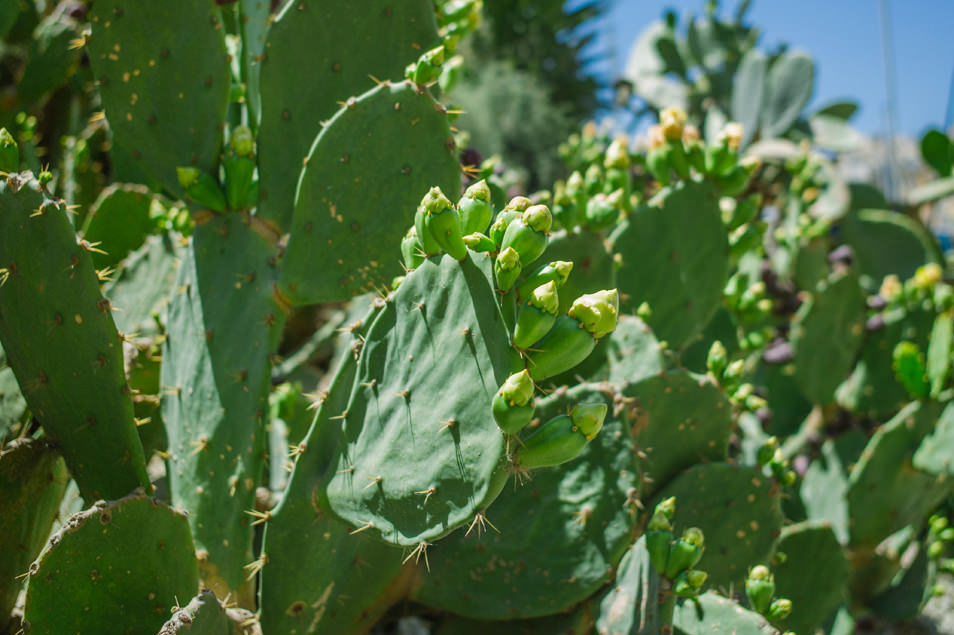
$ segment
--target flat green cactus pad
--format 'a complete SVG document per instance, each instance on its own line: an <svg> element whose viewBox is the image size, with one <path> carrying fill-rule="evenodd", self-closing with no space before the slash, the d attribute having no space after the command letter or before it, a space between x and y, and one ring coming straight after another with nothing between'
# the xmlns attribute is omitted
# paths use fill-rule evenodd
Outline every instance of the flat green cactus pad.
<svg viewBox="0 0 954 635"><path fill-rule="evenodd" d="M701 595L696 603L690 600L683 600L676 608L673 621L674 631L677 635L710 635L714 633L723 633L735 635L755 635L778 634L777 630L770 625L764 617L741 606L737 603L714 592L710 591Z"/></svg>
<svg viewBox="0 0 954 635"><path fill-rule="evenodd" d="M0 287L0 341L30 409L52 439L59 443L64 457L86 500L122 497L137 487L149 485L142 448L133 419L133 411L123 367L122 344L112 318L110 303L101 296L98 279L88 252L77 242L63 203L46 199L28 172L0 181L0 253L4 282Z"/></svg>
<svg viewBox="0 0 954 635"><path fill-rule="evenodd" d="M928 263L944 264L943 258L937 242L919 222L901 213L885 210L864 209L848 215L841 222L840 226L845 242L851 246L860 274L867 278L866 283L875 291L885 276L895 274L903 281L913 276L918 267Z"/></svg>
<svg viewBox="0 0 954 635"><path fill-rule="evenodd" d="M134 633L149 633L158 631L179 599L191 598L199 584L194 548L185 514L174 510L155 500L136 494L112 503L99 502L88 510L73 516L60 531L51 538L49 545L31 567L26 596L25 619L31 626L30 632L42 635L68 633L87 635L115 632Z"/></svg>
<svg viewBox="0 0 954 635"><path fill-rule="evenodd" d="M865 446L867 440L863 432L855 428L837 438L825 440L821 448L820 455L812 461L803 477L800 489L800 496L808 519L828 523L841 544L846 545L849 541L849 514L845 497L848 487L848 472L858 459Z"/></svg>
<svg viewBox="0 0 954 635"><path fill-rule="evenodd" d="M6 356L0 346L0 440L4 437L9 429L20 420L26 409L26 402L21 393L12 369L7 365Z"/></svg>
<svg viewBox="0 0 954 635"><path fill-rule="evenodd" d="M460 190L460 173L446 114L430 95L409 82L382 84L343 107L326 125L312 147L298 187L292 229L283 264L280 288L293 305L346 299L366 291L388 288L392 278L402 272L397 246L413 219L415 210L430 187L439 186L450 197Z"/></svg>
<svg viewBox="0 0 954 635"><path fill-rule="evenodd" d="M610 238L613 252L619 255L621 263L617 273L622 312L631 314L645 301L652 312L646 320L659 340L667 342L672 349L680 349L695 335L702 331L721 304L723 288L728 276L728 241L726 231L722 223L715 192L705 183L681 183L671 189L665 189L647 204L640 207L616 228Z"/></svg>
<svg viewBox="0 0 954 635"><path fill-rule="evenodd" d="M820 283L812 297L800 307L792 323L791 342L795 352L796 379L806 397L816 404L826 404L833 399L835 391L851 370L864 337L865 299L856 274L850 272L835 275L825 283Z"/></svg>
<svg viewBox="0 0 954 635"><path fill-rule="evenodd" d="M641 537L624 555L617 570L614 586L603 596L600 604L596 626L598 633L609 633L623 635L647 635L661 632L662 620L659 601L661 578L651 564L645 537Z"/></svg>
<svg viewBox="0 0 954 635"><path fill-rule="evenodd" d="M830 526L826 523L807 521L783 528L778 545L778 551L785 554L785 560L774 567L777 597L787 598L792 601L793 609L791 615L780 623L785 629L800 633L811 633L840 605L846 600L846 588L850 572L850 566L843 550Z"/></svg>
<svg viewBox="0 0 954 635"><path fill-rule="evenodd" d="M113 314L116 325L123 333L137 333L144 336L158 333L158 327L153 319L154 314L158 314L164 323L168 302L174 293L177 268L183 252L176 236L165 234L149 237L143 245L129 256L124 265L104 289L104 293L113 305L121 309Z"/></svg>
<svg viewBox="0 0 954 635"><path fill-rule="evenodd" d="M315 138L344 102L373 88L375 80L402 80L405 66L438 42L433 3L428 0L362 0L346 2L323 2L305 0L287 3L268 30L261 63L258 68L261 106L259 146L262 198L260 214L285 229L291 220L299 174ZM357 138L331 151L328 161L338 161L343 153L357 151ZM377 212L388 218L402 210L371 206ZM375 130L382 120L369 120L367 131ZM246 32L255 39L254 25L252 21ZM393 138L395 147L407 143ZM307 70L301 66L307 59Z"/></svg>
<svg viewBox="0 0 954 635"><path fill-rule="evenodd" d="M622 390L623 395L633 399L633 429L636 447L640 457L639 463L646 483L644 494L651 495L657 492L682 470L701 462L725 460L732 426L732 411L731 404L718 386L710 378L679 369L651 376Z"/></svg>
<svg viewBox="0 0 954 635"><path fill-rule="evenodd" d="M322 484L321 504L358 530L400 546L413 546L442 537L486 508L506 482L505 440L491 414L491 398L510 373L522 366L509 344L509 336L497 303L489 255L473 254L460 263L448 256L427 261L407 276L367 333L350 402L337 416L342 426L327 482Z"/></svg>
<svg viewBox="0 0 954 635"><path fill-rule="evenodd" d="M138 248L153 230L153 224L150 218L150 207L153 199L152 194L145 186L136 185L114 184L103 190L92 207L84 223L83 236L88 242L96 244L98 251L92 253L94 265L98 268L110 266L114 267L132 251Z"/></svg>
<svg viewBox="0 0 954 635"><path fill-rule="evenodd" d="M906 403L909 397L904 387L898 382L892 366L894 348L901 340L912 341L921 350L926 349L934 311L917 308L907 311L901 309L884 312L884 328L866 332L860 354L853 370L836 391L836 399L839 405L847 409L876 419L890 417Z"/></svg>
<svg viewBox="0 0 954 635"><path fill-rule="evenodd" d="M348 404L357 368L351 346L344 346L339 367L306 438L296 451L295 464L282 500L266 524L263 549L267 559L260 588L261 623L264 631L294 634L312 632L349 634L367 629L397 598L395 593L405 554L399 549L361 535L353 535L350 528L320 509L317 503L317 482L331 467L332 456L341 426L336 418ZM378 314L378 308L373 308L354 331L345 334L355 343L360 343Z"/></svg>
<svg viewBox="0 0 954 635"><path fill-rule="evenodd" d="M852 543L861 547L874 547L885 537L911 523L921 522L930 511L951 492L954 482L944 473L938 475L914 469L911 460L922 441L933 429L941 413L941 405L934 402L914 402L906 406L872 436L851 473L846 497L850 516L850 532Z"/></svg>
<svg viewBox="0 0 954 635"><path fill-rule="evenodd" d="M221 597L230 596L244 607L251 603L251 592L239 594L247 575L243 567L252 561L252 518L245 512L254 509L255 491L264 466L265 442L264 420L270 383L270 355L276 350L285 315L273 298L276 250L241 214L229 213L196 227L191 243L184 253L168 312L167 333L162 350L161 385L163 389L161 411L168 438L168 468L170 492L173 503L187 510L197 548L203 551L203 581Z"/></svg>
<svg viewBox="0 0 954 635"><path fill-rule="evenodd" d="M605 582L630 541L635 516L634 495L638 482L627 426L622 418L608 414L600 433L579 457L559 467L534 472L531 479L512 491L507 487L485 514L492 527L475 526L467 532L459 530L428 549L429 572L422 565L410 598L430 607L477 619L507 619L536 617L563 611L590 595ZM612 410L612 396L600 390L600 386L583 384L540 402L535 415L542 421L566 412L576 403L608 403Z"/></svg>
<svg viewBox="0 0 954 635"><path fill-rule="evenodd" d="M223 127L231 86L231 79L223 25L218 7L214 4L182 0L128 3L123 0L100 0L92 7L90 18L92 30L88 45L90 62L100 87L100 93L114 141L128 151L148 175L159 180L166 189L177 194L183 193L176 175L177 166L194 166L214 175L219 162Z"/></svg>
<svg viewBox="0 0 954 635"><path fill-rule="evenodd" d="M620 316L616 329L609 337L608 355L609 365L609 381L619 387L629 384L636 384L652 376L663 372L665 365L662 349L648 325L636 316Z"/></svg>
<svg viewBox="0 0 954 635"><path fill-rule="evenodd" d="M172 635L182 633L189 633L193 635L229 635L234 632L224 608L216 598L213 592L206 589L193 598L189 603L180 609L160 629L157 635Z"/></svg>
<svg viewBox="0 0 954 635"><path fill-rule="evenodd" d="M709 585L715 588L738 582L744 577L750 567L768 561L772 554L781 527L780 492L777 484L754 469L727 463L709 463L692 467L679 475L663 489L657 498L661 500L676 496L676 510L672 523L677 528L699 527L704 533L706 549L702 559L696 567L709 573Z"/></svg>
<svg viewBox="0 0 954 635"><path fill-rule="evenodd" d="M914 455L913 460L914 467L928 473L938 475L954 476L954 404L949 403L942 412L932 432L921 442Z"/></svg>
<svg viewBox="0 0 954 635"><path fill-rule="evenodd" d="M13 609L19 592L23 585L22 577L45 543L55 518L69 478L63 460L50 443L42 440L21 439L12 441L0 450L0 519L0 541L4 546L5 557L0 558L0 627L2 627Z"/></svg>

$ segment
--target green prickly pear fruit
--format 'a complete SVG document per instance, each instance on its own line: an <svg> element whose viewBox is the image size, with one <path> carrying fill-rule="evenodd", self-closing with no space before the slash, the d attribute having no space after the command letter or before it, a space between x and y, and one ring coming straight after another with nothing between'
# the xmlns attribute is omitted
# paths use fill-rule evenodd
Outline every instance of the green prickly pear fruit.
<svg viewBox="0 0 954 635"><path fill-rule="evenodd" d="M45 187L50 184L53 180L53 173L48 169L42 169L37 175L37 180L41 186Z"/></svg>
<svg viewBox="0 0 954 635"><path fill-rule="evenodd" d="M425 259L422 244L418 237L416 227L411 226L402 241L401 248L402 257L405 269L409 271L415 269L423 263Z"/></svg>
<svg viewBox="0 0 954 635"><path fill-rule="evenodd" d="M586 226L595 231L599 231L614 226L619 216L619 206L622 199L622 190L617 190L609 195L599 193L588 200L585 212Z"/></svg>
<svg viewBox="0 0 954 635"><path fill-rule="evenodd" d="M760 467L767 465L775 458L776 453L779 449L777 437L771 435L759 449L757 453L757 462Z"/></svg>
<svg viewBox="0 0 954 635"><path fill-rule="evenodd" d="M646 535L646 544L652 565L661 576L664 572L669 558L672 542L674 538L671 518L674 511L675 499L671 498L658 504L647 526ZM667 512L667 505L672 511Z"/></svg>
<svg viewBox="0 0 954 635"><path fill-rule="evenodd" d="M604 167L608 170L612 169L627 170L630 165L630 159L627 147L627 141L625 137L617 137L607 148L604 159Z"/></svg>
<svg viewBox="0 0 954 635"><path fill-rule="evenodd" d="M775 591L775 586L774 579L769 569L763 565L757 565L751 570L745 583L745 591L754 610L760 614L764 614L769 610Z"/></svg>
<svg viewBox="0 0 954 635"><path fill-rule="evenodd" d="M225 171L225 186L228 205L231 209L246 209L254 205L255 201L250 197L253 190L253 180L256 164L254 157L254 140L251 130L246 126L237 126L232 132L229 143L229 147L223 160L223 164Z"/></svg>
<svg viewBox="0 0 954 635"><path fill-rule="evenodd" d="M707 358L707 368L712 377L717 381L721 380L724 371L728 363L728 354L723 344L717 339L711 346Z"/></svg>
<svg viewBox="0 0 954 635"><path fill-rule="evenodd" d="M570 316L560 316L546 335L534 345L535 350L527 353L531 377L538 382L571 369L583 361L592 351L596 343L595 339L579 320Z"/></svg>
<svg viewBox="0 0 954 635"><path fill-rule="evenodd" d="M223 212L226 208L226 197L216 180L209 174L195 167L176 167L178 181L189 198L202 205L216 212Z"/></svg>
<svg viewBox="0 0 954 635"><path fill-rule="evenodd" d="M725 175L719 177L717 181L724 196L736 196L742 193L747 186L751 178L761 165L760 159L753 157L742 160L738 165Z"/></svg>
<svg viewBox="0 0 954 635"><path fill-rule="evenodd" d="M490 228L489 235L500 248L502 244L505 233L511 223L522 215L531 205L531 201L527 197L517 196L512 199L497 216Z"/></svg>
<svg viewBox="0 0 954 635"><path fill-rule="evenodd" d="M569 414L571 418L588 441L590 441L597 436L602 427L606 415L608 411L608 406L604 403L594 403L592 404L579 404L574 407Z"/></svg>
<svg viewBox="0 0 954 635"><path fill-rule="evenodd" d="M19 168L19 149L17 144L10 132L5 127L0 129L0 173L16 173Z"/></svg>
<svg viewBox="0 0 954 635"><path fill-rule="evenodd" d="M793 606L791 600L784 598L779 598L772 602L768 609L764 614L767 619L771 622L777 622L785 619L791 614Z"/></svg>
<svg viewBox="0 0 954 635"><path fill-rule="evenodd" d="M584 176L584 190L587 196L593 196L603 191L604 176L601 168L599 164L593 162L587 169Z"/></svg>
<svg viewBox="0 0 954 635"><path fill-rule="evenodd" d="M707 578L707 573L699 570L687 570L678 574L673 582L672 591L677 596L687 598L693 598L699 595L701 589Z"/></svg>
<svg viewBox="0 0 954 635"><path fill-rule="evenodd" d="M568 230L574 229L579 224L579 208L574 199L567 190L567 186L561 181L557 181L554 186L553 201L553 207L552 211L554 219L559 225Z"/></svg>
<svg viewBox="0 0 954 635"><path fill-rule="evenodd" d="M462 239L466 247L476 252L482 252L491 253L497 250L497 246L491 238L479 232L475 232L464 236Z"/></svg>
<svg viewBox="0 0 954 635"><path fill-rule="evenodd" d="M662 185L668 185L670 181L670 168L669 155L671 146L666 141L662 128L658 124L650 127L648 134L649 144L645 159L646 167L650 174Z"/></svg>
<svg viewBox="0 0 954 635"><path fill-rule="evenodd" d="M705 159L705 172L718 177L726 174L735 167L738 157L738 151L743 134L742 125L735 122L728 122L720 133L716 144L707 147Z"/></svg>
<svg viewBox="0 0 954 635"><path fill-rule="evenodd" d="M493 208L491 200L491 192L486 180L482 179L468 187L458 203L461 218L462 232L468 234L486 231L491 222L493 215Z"/></svg>
<svg viewBox="0 0 954 635"><path fill-rule="evenodd" d="M460 220L458 213L451 202L438 187L433 187L425 197L423 204L424 210L424 223L425 227L437 244L450 255L457 260L463 260L467 256L467 251L462 239Z"/></svg>
<svg viewBox="0 0 954 635"><path fill-rule="evenodd" d="M509 224L503 237L500 249L513 248L520 256L521 266L525 267L540 257L547 247L547 234L552 224L552 216L546 205L533 205L523 212L521 216Z"/></svg>
<svg viewBox="0 0 954 635"><path fill-rule="evenodd" d="M519 465L528 469L556 466L571 460L580 454L586 445L586 439L576 426L570 417L566 415L559 415L542 424L539 428L526 438L517 453L516 460Z"/></svg>
<svg viewBox="0 0 954 635"><path fill-rule="evenodd" d="M702 531L694 526L684 531L681 538L672 545L664 574L667 578L674 579L680 572L693 567L699 562L704 552L704 539Z"/></svg>
<svg viewBox="0 0 954 635"><path fill-rule="evenodd" d="M495 260L494 267L495 277L498 289L503 293L507 293L513 285L519 276L522 269L520 262L520 256L513 248L507 247L500 252Z"/></svg>
<svg viewBox="0 0 954 635"><path fill-rule="evenodd" d="M513 345L520 350L528 348L545 335L552 327L557 318L559 306L559 300L555 282L551 281L534 289L524 304L520 308L514 330Z"/></svg>
<svg viewBox="0 0 954 635"><path fill-rule="evenodd" d="M579 297L574 301L568 312L570 316L576 318L597 340L615 330L617 322L619 309L619 297L617 289L599 291L591 294L586 294Z"/></svg>
<svg viewBox="0 0 954 635"><path fill-rule="evenodd" d="M531 401L534 391L534 386L528 371L524 369L518 373L511 375L498 390L492 402L492 412L496 422L503 432L510 434L518 432L526 426L533 417L534 407Z"/></svg>
<svg viewBox="0 0 954 635"><path fill-rule="evenodd" d="M569 261L553 261L538 268L519 284L517 289L519 297L523 298L527 297L536 288L548 282L554 282L557 288L561 287L567 280L573 268L573 262Z"/></svg>
<svg viewBox="0 0 954 635"><path fill-rule="evenodd" d="M441 72L441 68L443 64L445 51L444 46L439 46L425 52L417 61L407 66L405 70L405 77L417 84L424 85L429 84L439 79Z"/></svg>
<svg viewBox="0 0 954 635"><path fill-rule="evenodd" d="M566 182L566 194L574 201L577 214L585 207L587 199L585 184L582 174L577 170L571 173Z"/></svg>
<svg viewBox="0 0 954 635"><path fill-rule="evenodd" d="M439 206L444 205L440 199L449 202L439 188L434 187L423 198L415 213L415 226L418 238L422 246L424 254L429 257L441 253L441 246L428 228L428 209L432 206Z"/></svg>
<svg viewBox="0 0 954 635"><path fill-rule="evenodd" d="M918 399L925 397L928 391L928 385L926 377L924 357L917 345L909 341L901 341L895 347L893 353L893 369L898 382L902 384L911 396Z"/></svg>

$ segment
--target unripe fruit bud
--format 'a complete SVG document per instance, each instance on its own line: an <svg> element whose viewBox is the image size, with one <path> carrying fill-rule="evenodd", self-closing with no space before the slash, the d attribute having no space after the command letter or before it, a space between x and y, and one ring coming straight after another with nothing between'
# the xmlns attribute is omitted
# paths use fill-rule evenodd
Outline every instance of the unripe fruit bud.
<svg viewBox="0 0 954 635"><path fill-rule="evenodd" d="M402 257L404 265L407 270L412 270L417 268L424 260L423 249L421 243L418 238L416 228L412 226L408 231L402 241L401 245Z"/></svg>
<svg viewBox="0 0 954 635"><path fill-rule="evenodd" d="M478 232L463 236L462 239L466 247L476 252L483 252L490 253L496 251L497 247L493 240L487 236Z"/></svg>
<svg viewBox="0 0 954 635"><path fill-rule="evenodd" d="M688 116L684 110L676 108L666 108L660 114L660 127L664 138L669 141L681 142L685 124Z"/></svg>
<svg viewBox="0 0 954 635"><path fill-rule="evenodd" d="M509 291L518 277L521 271L520 256L513 248L507 247L499 253L495 261L494 266L495 276L498 288L505 293Z"/></svg>
<svg viewBox="0 0 954 635"><path fill-rule="evenodd" d="M17 144L10 132L5 128L0 128L0 172L5 173L16 173L19 169L19 149Z"/></svg>
<svg viewBox="0 0 954 635"><path fill-rule="evenodd" d="M424 221L425 227L437 244L456 260L463 260L468 255L462 237L459 216L453 205L438 187L433 187L429 192L422 203L425 212Z"/></svg>
<svg viewBox="0 0 954 635"><path fill-rule="evenodd" d="M231 132L229 142L232 149L235 154L242 157L251 157L254 153L255 142L251 129L247 126L236 126Z"/></svg>
<svg viewBox="0 0 954 635"><path fill-rule="evenodd" d="M510 376L498 390L492 402L492 412L498 425L505 433L512 434L517 432L527 425L533 417L534 408L531 402L534 391L534 386L527 370L523 370Z"/></svg>
<svg viewBox="0 0 954 635"><path fill-rule="evenodd" d="M523 441L523 446L517 451L516 460L520 466L529 469L559 465L568 461L579 455L586 445L586 439L576 427L571 418L566 415L559 415L543 424L534 432Z"/></svg>
<svg viewBox="0 0 954 635"><path fill-rule="evenodd" d="M555 283L551 281L534 289L530 296L520 309L514 331L513 344L516 348L523 349L530 347L550 330L556 320L559 307L559 301Z"/></svg>
<svg viewBox="0 0 954 635"><path fill-rule="evenodd" d="M584 360L593 351L596 341L577 319L569 316L560 316L546 335L534 345L534 350L527 353L531 377L538 382L571 369Z"/></svg>
<svg viewBox="0 0 954 635"><path fill-rule="evenodd" d="M709 372L713 378L719 381L728 363L728 355L724 346L720 341L716 340L711 346L707 358L707 367Z"/></svg>
<svg viewBox="0 0 954 635"><path fill-rule="evenodd" d="M630 159L627 148L627 141L625 137L618 137L607 148L604 160L604 167L608 169L618 169L625 170L629 168L630 164Z"/></svg>
<svg viewBox="0 0 954 635"><path fill-rule="evenodd" d="M585 437L587 441L591 441L599 432L602 426L608 411L608 406L604 403L597 403L595 404L578 404L570 411L570 416L574 423Z"/></svg>
<svg viewBox="0 0 954 635"><path fill-rule="evenodd" d="M764 615L771 605L772 599L775 593L775 585L773 577L768 568L763 565L756 565L750 572L745 584L745 591L755 611Z"/></svg>
<svg viewBox="0 0 954 635"><path fill-rule="evenodd" d="M773 601L764 616L772 622L775 622L783 620L791 614L792 608L792 603L789 599L783 598Z"/></svg>
<svg viewBox="0 0 954 635"><path fill-rule="evenodd" d="M702 557L704 550L704 538L701 530L694 527L686 530L678 541L672 545L664 574L668 578L673 579L681 572L696 565Z"/></svg>
<svg viewBox="0 0 954 635"><path fill-rule="evenodd" d="M197 168L189 166L176 168L178 181L185 191L188 197L200 204L214 211L221 212L226 209L226 198L218 184L212 176Z"/></svg>
<svg viewBox="0 0 954 635"><path fill-rule="evenodd" d="M573 263L570 261L555 261L539 267L522 282L518 286L518 294L521 298L525 298L536 288L548 282L554 282L557 288L561 287L567 280L573 268Z"/></svg>
<svg viewBox="0 0 954 635"><path fill-rule="evenodd" d="M490 188L485 180L480 180L467 188L458 205L460 211L462 230L463 234L470 234L486 231L493 217L493 211Z"/></svg>
<svg viewBox="0 0 954 635"><path fill-rule="evenodd" d="M577 318L584 327L588 331L597 339L606 335L616 329L619 307L619 299L617 289L611 289L581 296L574 301L567 314L572 317Z"/></svg>

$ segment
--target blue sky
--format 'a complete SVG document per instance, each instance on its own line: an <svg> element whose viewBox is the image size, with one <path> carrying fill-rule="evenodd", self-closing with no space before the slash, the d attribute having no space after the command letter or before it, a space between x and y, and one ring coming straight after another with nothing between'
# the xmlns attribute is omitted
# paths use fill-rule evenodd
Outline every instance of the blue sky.
<svg viewBox="0 0 954 635"><path fill-rule="evenodd" d="M862 105L854 120L855 126L868 135L883 134L887 129L885 76L882 51L879 0L754 0L747 19L761 29L763 47L787 41L791 48L805 50L816 59L816 90L813 103L818 105L844 98L853 98ZM900 133L917 136L927 129L944 123L954 63L954 0L887 0L893 42L897 91L897 128ZM647 24L660 17L668 6L681 14L687 11L702 13L705 0L616 0L609 15L600 27L600 46L615 52L617 68L622 71L631 43ZM737 0L723 0L723 13L728 15L735 10Z"/></svg>

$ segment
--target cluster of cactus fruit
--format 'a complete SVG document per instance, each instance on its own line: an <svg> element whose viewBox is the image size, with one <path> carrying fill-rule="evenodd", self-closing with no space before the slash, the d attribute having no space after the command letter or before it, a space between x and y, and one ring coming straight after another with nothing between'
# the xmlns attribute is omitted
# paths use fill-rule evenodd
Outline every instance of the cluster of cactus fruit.
<svg viewBox="0 0 954 635"><path fill-rule="evenodd" d="M241 1L138 3L96 0L87 14L68 2L42 16L31 0L0 7L0 33L44 42L25 53L33 92L0 132L0 535L11 557L0 558L0 632L379 633L404 616L425 616L436 634L486 631L567 633L852 632L857 618L914 616L930 595L938 570L952 570L950 516L954 483L954 295L939 246L914 216L888 210L871 189L855 188L840 210L824 159L781 139L773 152L747 152L752 130L731 121L701 134L691 111L663 109L643 148L588 127L561 148L570 175L547 191L508 196L491 160L463 183L448 109L431 94L451 86L462 62L454 49L480 19L477 0L336 3ZM29 100L45 105L66 95L83 115L64 119L62 148L48 151L37 137ZM64 32L74 62L44 77L35 70ZM301 59L314 62L303 83ZM62 163L40 165L44 151Z"/></svg>

